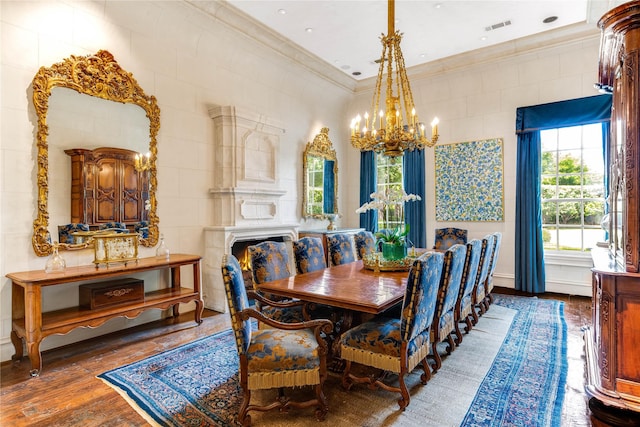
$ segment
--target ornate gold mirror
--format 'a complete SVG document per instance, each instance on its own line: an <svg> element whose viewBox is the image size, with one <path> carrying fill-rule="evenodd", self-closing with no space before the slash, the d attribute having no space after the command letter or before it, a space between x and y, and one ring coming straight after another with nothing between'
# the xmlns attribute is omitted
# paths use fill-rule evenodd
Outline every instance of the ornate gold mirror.
<svg viewBox="0 0 640 427"><path fill-rule="evenodd" d="M322 128L320 133L316 135L313 141L308 143L303 154L303 202L302 217L307 218L315 218L322 219L338 214L337 196L338 186L337 176L338 170L336 154L328 135L329 128Z"/></svg>
<svg viewBox="0 0 640 427"><path fill-rule="evenodd" d="M39 256L49 255L53 250L53 240L57 240L57 232L50 231L50 220L49 201L50 183L55 183L53 197L63 197L70 203L70 194L62 195L58 185L59 181L70 180L68 171L62 172L49 170L50 154L53 158L68 157L62 149L51 147L47 138L56 130L50 128L47 118L66 114L57 110L59 105L69 105L68 101L58 102L58 97L70 99L79 95L88 95L101 99L79 104L78 110L89 110L104 108L99 105L104 100L124 104L117 113L102 113L115 107L108 106L106 110L99 110L99 115L109 115L115 122L125 120L137 124L129 127L133 129L143 122L145 131L148 123L148 145L145 136L137 135L138 131L134 130L122 135L113 135L114 140L118 139L123 148L133 148L132 152L149 152L144 172L147 186L144 193L148 226L148 237L139 239L143 246L154 246L158 238L158 219L156 211L157 202L156 198L157 184L156 164L157 154L157 136L160 125L160 111L155 97L146 95L130 72L123 70L108 51L100 50L95 55L79 56L72 56L47 68L42 66L32 81L33 91L33 102L37 117L37 178L38 192L36 217L34 221L32 242L35 253ZM80 249L92 246L92 239L85 239L82 243L61 243L59 247L66 249ZM55 95L56 99L51 105L56 111L50 110L50 100L54 88L66 88L78 93L74 95L71 91L57 89ZM75 117L74 127L89 126L86 119ZM57 221L72 222L67 219L61 220L55 212L53 218ZM109 130L100 129L93 131L101 134ZM55 223L51 225L56 228L59 224ZM143 110L141 115L137 106ZM73 108L68 113L73 114ZM56 151L50 153L50 148Z"/></svg>

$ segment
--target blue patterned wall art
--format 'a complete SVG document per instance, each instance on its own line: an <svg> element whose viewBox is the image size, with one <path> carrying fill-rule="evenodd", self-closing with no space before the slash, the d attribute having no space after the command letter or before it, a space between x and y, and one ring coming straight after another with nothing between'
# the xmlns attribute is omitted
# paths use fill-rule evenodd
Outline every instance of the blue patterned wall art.
<svg viewBox="0 0 640 427"><path fill-rule="evenodd" d="M435 187L436 221L504 221L503 172L503 142L501 138L483 140L435 146Z"/></svg>

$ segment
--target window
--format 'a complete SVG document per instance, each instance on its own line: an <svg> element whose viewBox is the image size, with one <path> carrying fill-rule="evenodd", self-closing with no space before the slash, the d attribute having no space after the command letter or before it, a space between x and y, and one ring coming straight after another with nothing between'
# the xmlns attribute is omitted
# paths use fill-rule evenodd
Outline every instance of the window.
<svg viewBox="0 0 640 427"><path fill-rule="evenodd" d="M392 157L376 154L377 180L376 191L383 194L388 194L392 191L402 195L403 187L403 160L402 156L396 157ZM390 205L379 213L378 218L378 230L387 229L394 229L399 226L403 225L402 210L396 205Z"/></svg>
<svg viewBox="0 0 640 427"><path fill-rule="evenodd" d="M317 156L308 156L307 175L307 191L308 211L312 214L323 214L324 200L323 201L324 185L324 158Z"/></svg>
<svg viewBox="0 0 640 427"><path fill-rule="evenodd" d="M605 237L600 225L604 212L604 169L602 137L602 125L598 123L589 125L544 130L540 132L542 152L541 177L541 196L544 250L587 252Z"/></svg>

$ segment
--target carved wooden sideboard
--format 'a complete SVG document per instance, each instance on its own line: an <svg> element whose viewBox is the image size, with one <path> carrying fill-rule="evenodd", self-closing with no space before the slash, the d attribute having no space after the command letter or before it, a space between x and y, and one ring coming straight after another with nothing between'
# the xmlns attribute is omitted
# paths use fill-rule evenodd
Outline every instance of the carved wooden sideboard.
<svg viewBox="0 0 640 427"><path fill-rule="evenodd" d="M640 310L640 61L640 1L633 1L614 8L605 14L598 23L602 31L599 70L599 86L613 94L611 125L611 139L608 151L610 173L609 186L610 224L609 231L610 239L609 248L593 250L593 311L592 326L585 331L585 344L587 364L587 377L586 392L592 397L590 405L595 417L608 421L607 412L622 408L632 414L640 411Z"/></svg>
<svg viewBox="0 0 640 427"><path fill-rule="evenodd" d="M15 349L13 360L18 361L23 357L23 340L25 341L31 364L31 376L38 376L42 369L42 360L40 350L40 343L45 337L55 334L65 334L78 327L96 327L115 317L134 318L144 311L152 308L161 309L172 308L174 317L178 316L178 304L194 301L196 305L194 316L199 325L202 321L203 304L200 288L200 255L172 254L169 259L152 257L139 259L137 263L129 263L98 269L92 265L71 267L60 273L47 273L43 270L30 271L6 274L12 281L12 324L11 339ZM169 287L145 293L143 299L95 309L88 309L78 305L73 307L47 312L42 312L42 287L62 285L81 281L106 279L160 269L171 269L171 283ZM191 265L193 272L193 289L181 287L181 267Z"/></svg>
<svg viewBox="0 0 640 427"><path fill-rule="evenodd" d="M85 223L91 227L110 222L122 222L126 224L132 224L146 220L145 202L149 197L149 183L148 174L135 169L134 162L135 152L130 150L115 148L99 148L94 150L80 149L64 150L71 158L71 223Z"/></svg>

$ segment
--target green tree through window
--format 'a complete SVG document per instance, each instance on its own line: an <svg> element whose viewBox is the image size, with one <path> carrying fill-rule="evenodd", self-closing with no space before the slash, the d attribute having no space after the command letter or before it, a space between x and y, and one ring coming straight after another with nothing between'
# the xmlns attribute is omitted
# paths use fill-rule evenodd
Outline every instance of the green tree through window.
<svg viewBox="0 0 640 427"><path fill-rule="evenodd" d="M389 195L389 191L394 191L401 195L403 188L403 166L402 157L391 157L380 154L376 154L377 172L377 192ZM378 231L387 228L394 229L403 224L402 211L394 205L392 205L378 213Z"/></svg>
<svg viewBox="0 0 640 427"><path fill-rule="evenodd" d="M543 233L544 247L549 250L588 251L599 241L603 239L603 232L599 225L604 213L603 155L602 150L601 124L588 125L546 130L541 132L542 158L541 188Z"/></svg>

